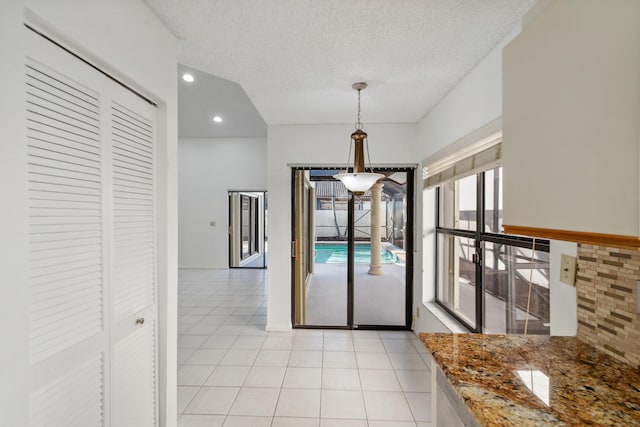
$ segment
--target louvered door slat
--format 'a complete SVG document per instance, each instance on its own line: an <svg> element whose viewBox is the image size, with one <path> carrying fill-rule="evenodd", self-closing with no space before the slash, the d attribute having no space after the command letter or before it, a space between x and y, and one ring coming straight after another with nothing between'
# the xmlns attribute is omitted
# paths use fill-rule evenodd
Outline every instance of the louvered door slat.
<svg viewBox="0 0 640 427"><path fill-rule="evenodd" d="M128 135L132 136L137 139L148 142L150 146L152 135L147 130L140 126L140 122L131 122L124 119L117 114L117 110L114 108L113 112L114 122L115 124L113 128Z"/></svg>
<svg viewBox="0 0 640 427"><path fill-rule="evenodd" d="M151 242L140 244L134 243L130 245L124 246L121 249L121 253L125 256L130 257L134 257L139 254L145 257L149 255L153 255L154 251L153 250L153 246Z"/></svg>
<svg viewBox="0 0 640 427"><path fill-rule="evenodd" d="M149 138L153 138L153 130L152 126L148 120L144 118L141 118L137 113L131 114L127 108L119 105L113 105L113 115L117 120L119 124L123 124L139 133L148 137Z"/></svg>
<svg viewBox="0 0 640 427"><path fill-rule="evenodd" d="M122 156L113 156L118 165L114 169L114 173L132 176L137 176L143 178L147 180L152 180L153 174L152 165L145 162L140 162L135 159Z"/></svg>
<svg viewBox="0 0 640 427"><path fill-rule="evenodd" d="M73 170L80 171L92 175L96 175L96 169L99 168L99 158L94 157L93 159L86 157L77 155L77 153L71 153L70 150L66 150L62 147L56 147L55 151L48 147L47 148L30 145L29 148L30 159L32 160L31 164L36 165L40 165L45 161L47 165L51 162L54 162L58 168L65 170Z"/></svg>
<svg viewBox="0 0 640 427"><path fill-rule="evenodd" d="M114 239L114 243L117 248L122 248L129 245L137 245L141 247L146 244L153 245L153 241L144 235L148 230L139 230L139 227L131 227L130 230L131 235L125 236L121 236L117 239ZM151 229L148 226L147 229Z"/></svg>
<svg viewBox="0 0 640 427"><path fill-rule="evenodd" d="M80 250L81 248L74 248L70 251L63 251L52 254L48 254L44 256L41 254L35 253L30 256L31 261L31 265L38 268L59 265L69 264L74 262L87 261L87 260L92 261L98 256L100 256L102 252L101 248L97 248L92 251L86 250L86 248L82 248L85 250Z"/></svg>
<svg viewBox="0 0 640 427"><path fill-rule="evenodd" d="M131 149L130 147L119 144L113 144L113 153L114 157L126 157L140 161L146 163L152 165L148 163L148 158L145 154L141 154L139 151Z"/></svg>
<svg viewBox="0 0 640 427"><path fill-rule="evenodd" d="M27 126L28 136L36 138L47 139L51 137L53 141L67 141L76 144L80 147L84 146L90 148L100 148L100 142L96 134L83 135L82 133L74 132L74 128L61 126L60 122L54 122L42 119L40 116L31 115L27 120Z"/></svg>
<svg viewBox="0 0 640 427"><path fill-rule="evenodd" d="M67 195L78 196L93 196L99 198L101 191L100 189L74 186L66 186L61 184L44 182L42 181L30 180L29 190L31 194L38 193L36 197L43 197L41 193L46 193L49 198L55 198L56 194L61 200L67 198Z"/></svg>
<svg viewBox="0 0 640 427"><path fill-rule="evenodd" d="M27 109L28 117L28 122L32 123L40 129L45 129L55 134L72 138L78 137L82 140L89 141L94 141L99 142L99 132L65 121L63 117L54 117L50 114L46 114L41 111L36 111Z"/></svg>
<svg viewBox="0 0 640 427"><path fill-rule="evenodd" d="M92 110L97 104L90 105L89 108L64 98L58 97L53 93L49 92L43 88L30 84L26 91L29 99L27 108L40 108L49 111L56 116L66 116L73 122L80 123L84 123L95 128L99 127L99 122L92 113Z"/></svg>
<svg viewBox="0 0 640 427"><path fill-rule="evenodd" d="M100 175L92 171L86 169L82 166L76 166L70 163L64 164L53 159L39 158L32 155L32 161L28 168L31 175L34 179L40 181L49 179L53 182L58 182L67 185L72 183L87 188L99 188L100 184Z"/></svg>
<svg viewBox="0 0 640 427"><path fill-rule="evenodd" d="M32 99L37 100L39 104L56 110L62 113L72 113L79 117L83 117L90 123L98 123L93 116L91 112L97 103L89 104L89 109L83 102L68 96L63 92L58 91L52 87L42 84L39 86L31 82L27 84L26 92Z"/></svg>
<svg viewBox="0 0 640 427"><path fill-rule="evenodd" d="M99 246L101 249L101 240L97 238L89 237L78 238L60 242L59 240L35 240L36 237L43 237L40 235L34 237L30 252L34 252L43 251L49 253L50 250L54 255L59 250L63 251L69 248L77 248L81 251L83 247Z"/></svg>
<svg viewBox="0 0 640 427"><path fill-rule="evenodd" d="M39 287L38 292L34 292L32 295L34 305L37 304L44 299L56 297L58 294L62 295L71 292L67 289L76 288L80 289L85 284L95 284L99 283L102 274L101 270L96 270L94 271L88 271L81 274L73 274L73 275L55 280L50 280L46 281L42 279L43 284Z"/></svg>
<svg viewBox="0 0 640 427"><path fill-rule="evenodd" d="M149 117L143 117L139 114L135 112L123 105L118 104L114 104L113 107L114 115L115 115L125 121L136 124L142 130L146 130L151 136L153 133L154 123L147 118Z"/></svg>
<svg viewBox="0 0 640 427"><path fill-rule="evenodd" d="M29 192L29 202L32 203L43 200L58 202L70 201L71 202L101 204L101 198L97 195L66 193L59 193L52 191L35 190L31 189Z"/></svg>
<svg viewBox="0 0 640 427"><path fill-rule="evenodd" d="M118 138L114 136L113 141L113 147L114 153L125 155L133 154L134 158L146 159L151 150L143 148L140 148L132 144L123 142Z"/></svg>
<svg viewBox="0 0 640 427"><path fill-rule="evenodd" d="M128 118L132 116L127 116L120 114L119 106L115 105L112 110L114 125L114 130L118 133L126 134L139 140L144 141L147 145L151 146L152 133L146 128L145 124L149 123L146 119L138 117L136 120L128 120ZM125 109L127 107L120 107L121 109Z"/></svg>
<svg viewBox="0 0 640 427"><path fill-rule="evenodd" d="M35 144L41 142L48 147L52 145L70 149L94 155L100 155L100 148L98 143L94 139L76 138L52 128L47 127L37 122L28 122L27 136L31 144Z"/></svg>
<svg viewBox="0 0 640 427"><path fill-rule="evenodd" d="M136 176L142 178L146 180L151 180L153 176L153 172L152 165L146 162L142 162L135 159L123 156L113 156L118 165L114 169L114 173L132 176Z"/></svg>
<svg viewBox="0 0 640 427"><path fill-rule="evenodd" d="M141 153L145 153L149 154L152 153L152 147L145 142L135 138L132 138L127 135L114 130L113 137L113 142L115 146L117 146L133 150Z"/></svg>
<svg viewBox="0 0 640 427"><path fill-rule="evenodd" d="M41 150L40 153L35 153L43 157L55 156L62 159L61 153L68 159L73 159L74 163L78 163L83 164L87 162L94 166L99 166L100 160L99 153L93 152L87 147L76 144L66 141L55 142L51 141L47 141L38 137L30 136L28 139L28 145L31 150Z"/></svg>
<svg viewBox="0 0 640 427"><path fill-rule="evenodd" d="M32 238L34 253L36 248L42 248L46 247L54 250L57 248L65 248L74 245L83 245L89 242L101 241L101 230L93 225L88 225L82 228L75 224L73 227L69 226L67 230L62 231L56 230L51 226L39 226L41 233L32 233ZM47 233L46 229L52 229L53 231ZM57 244L61 246L53 246ZM34 229L36 226L32 226Z"/></svg>
<svg viewBox="0 0 640 427"><path fill-rule="evenodd" d="M150 194L153 188L152 183L147 181L141 180L132 179L131 175L124 176L118 173L114 173L114 177L118 182L118 187L113 187L123 192L133 192L141 194Z"/></svg>
<svg viewBox="0 0 640 427"><path fill-rule="evenodd" d="M134 134L114 124L113 133L114 139L119 143L128 146L135 147L143 151L152 152L152 146L150 142L144 138L139 135Z"/></svg>
<svg viewBox="0 0 640 427"><path fill-rule="evenodd" d="M26 67L26 73L29 78L29 82L41 82L56 91L60 91L68 94L75 99L82 101L82 103L89 105L96 106L98 105L98 96L94 91L86 88L80 87L72 82L68 79L60 76L57 72L44 68L32 62L27 62Z"/></svg>
<svg viewBox="0 0 640 427"><path fill-rule="evenodd" d="M27 60L26 69L27 112L28 130L28 165L29 199L30 253L30 280L29 331L30 362L35 363L101 332L102 328L102 280L94 278L102 269L102 250L87 251L83 239L75 242L83 246L74 250L73 237L100 237L102 220L101 191L101 161L98 150L100 134L100 113L97 93L31 60ZM83 283L84 287L80 292L67 293L64 288L77 277L93 273L94 279ZM70 204L65 200L71 196L75 201ZM50 296L52 300L44 301L43 296ZM65 295L65 302L60 301L60 295ZM50 242L43 246L42 241Z"/></svg>
<svg viewBox="0 0 640 427"><path fill-rule="evenodd" d="M72 338L77 335L85 335L95 328L100 326L99 322L92 321L84 325L78 325L74 327L63 329L58 332L58 335L63 338L68 340ZM47 349L43 349L36 347L33 354L37 357L45 356L38 351L41 350L45 352L49 349L53 349L57 352L61 352L67 349L66 348L65 345L57 341L48 344L48 348Z"/></svg>
<svg viewBox="0 0 640 427"><path fill-rule="evenodd" d="M48 317L41 318L36 321L29 319L32 323L32 331L29 337L39 337L44 335L48 336L54 329L60 334L64 331L75 330L81 328L86 328L89 323L80 323L87 314L100 307L98 304L92 304L91 300L95 297L95 293L88 293L86 296L80 293L74 295L74 299L63 304L58 304L55 308L61 311L64 310L64 315L59 313L53 314ZM53 323L63 319L75 319L73 326L66 328L57 328ZM99 322L94 323L99 325Z"/></svg>
<svg viewBox="0 0 640 427"><path fill-rule="evenodd" d="M93 189L100 190L100 178L94 174L89 175L80 171L65 169L60 168L58 163L52 161L50 166L42 165L41 159L34 159L29 168L30 182L48 183L52 185L65 186L71 188ZM40 163L35 162L40 161Z"/></svg>
<svg viewBox="0 0 640 427"><path fill-rule="evenodd" d="M40 259L46 259L75 254L81 254L87 252L101 252L102 248L99 241L89 242L82 244L75 244L67 246L59 246L50 242L39 242L32 247L30 252L30 256L37 257ZM45 251L45 253L40 255L36 254L41 251Z"/></svg>
<svg viewBox="0 0 640 427"><path fill-rule="evenodd" d="M86 200L75 201L62 199L34 199L32 198L29 202L29 207L35 208L68 210L70 209L75 210L91 210L96 211L101 209L101 205L98 201L94 202Z"/></svg>
<svg viewBox="0 0 640 427"><path fill-rule="evenodd" d="M68 110L62 109L56 105L41 98L28 94L27 101L27 111L36 115L46 117L57 122L65 123L63 124L74 127L95 135L99 135L99 122L93 117L78 113L72 110Z"/></svg>
<svg viewBox="0 0 640 427"><path fill-rule="evenodd" d="M54 305L63 302L68 301L68 296L73 293L82 293L87 292L85 284L97 284L100 279L100 274L94 274L92 279L90 275L86 275L82 280L67 281L66 285L61 285L55 289L51 290L45 290L38 294L34 295L33 300L35 305Z"/></svg>

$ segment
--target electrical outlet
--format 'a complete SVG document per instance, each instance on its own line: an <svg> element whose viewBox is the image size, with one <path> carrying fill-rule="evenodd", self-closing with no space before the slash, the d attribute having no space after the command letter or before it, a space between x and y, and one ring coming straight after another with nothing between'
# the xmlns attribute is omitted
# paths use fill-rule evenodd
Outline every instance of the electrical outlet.
<svg viewBox="0 0 640 427"><path fill-rule="evenodd" d="M209 223L211 227L215 227L216 226L216 222L214 221L210 221L210 223Z"/></svg>
<svg viewBox="0 0 640 427"><path fill-rule="evenodd" d="M577 258L572 256L561 254L560 277L560 281L575 287L576 266Z"/></svg>

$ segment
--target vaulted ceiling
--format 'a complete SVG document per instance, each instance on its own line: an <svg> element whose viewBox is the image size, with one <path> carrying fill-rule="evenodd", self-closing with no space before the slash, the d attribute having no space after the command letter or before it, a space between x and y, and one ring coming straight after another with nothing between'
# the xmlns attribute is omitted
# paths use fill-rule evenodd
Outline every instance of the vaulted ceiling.
<svg viewBox="0 0 640 427"><path fill-rule="evenodd" d="M240 84L267 124L350 123L355 121L356 94L351 88L352 83L365 80L370 86L362 93L363 123L416 123L516 26L524 13L530 9L536 0L165 0L145 0L149 6L178 38L179 60L182 65Z"/></svg>

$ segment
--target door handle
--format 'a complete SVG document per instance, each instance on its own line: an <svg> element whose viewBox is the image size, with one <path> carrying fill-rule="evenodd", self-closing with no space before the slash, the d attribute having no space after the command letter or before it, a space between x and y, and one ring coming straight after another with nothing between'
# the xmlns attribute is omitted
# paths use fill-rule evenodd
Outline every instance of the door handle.
<svg viewBox="0 0 640 427"><path fill-rule="evenodd" d="M476 253L472 254L472 263L479 265L481 265L482 261L481 257L479 253Z"/></svg>
<svg viewBox="0 0 640 427"><path fill-rule="evenodd" d="M142 316L141 318L136 319L136 325L140 325L144 324L145 320Z"/></svg>

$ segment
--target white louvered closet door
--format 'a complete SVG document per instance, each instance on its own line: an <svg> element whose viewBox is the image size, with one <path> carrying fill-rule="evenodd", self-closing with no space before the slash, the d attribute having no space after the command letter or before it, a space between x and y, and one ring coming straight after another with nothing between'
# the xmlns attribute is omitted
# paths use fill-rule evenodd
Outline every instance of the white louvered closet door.
<svg viewBox="0 0 640 427"><path fill-rule="evenodd" d="M25 28L28 46L25 64L27 175L26 187L29 210L29 280L28 284L29 348L29 426L157 426L157 318L155 265L154 170L154 107L62 49Z"/></svg>
<svg viewBox="0 0 640 427"><path fill-rule="evenodd" d="M109 115L112 153L110 173L112 206L111 282L111 312L114 320L113 341L113 365L114 381L112 413L117 426L153 426L157 424L156 355L156 289L154 193L155 170L154 148L155 108L124 88L113 85L110 89Z"/></svg>
<svg viewBox="0 0 640 427"><path fill-rule="evenodd" d="M29 426L100 426L106 423L105 413L109 354L108 347L107 286L105 272L104 145L104 128L102 119L104 78L89 67L25 29L29 45L28 56L25 61L25 73L28 180L27 190L29 221L29 277L28 290L30 390L29 401Z"/></svg>

